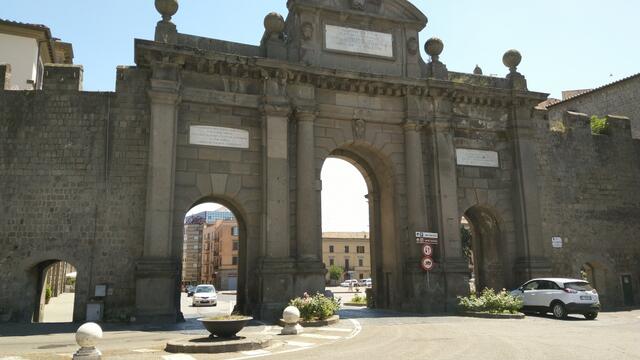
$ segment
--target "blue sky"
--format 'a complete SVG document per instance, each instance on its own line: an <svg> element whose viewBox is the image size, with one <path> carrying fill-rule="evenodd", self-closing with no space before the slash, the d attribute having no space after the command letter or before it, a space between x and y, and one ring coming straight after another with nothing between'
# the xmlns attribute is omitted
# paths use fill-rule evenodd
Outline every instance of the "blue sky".
<svg viewBox="0 0 640 360"><path fill-rule="evenodd" d="M637 44L640 33L636 18L640 11L640 2L627 0L537 0L533 1L501 0L413 0L414 4L428 16L429 24L421 34L421 43L431 36L437 36L444 40L445 48L442 58L450 70L471 72L477 63L482 67L485 73L504 76L507 72L500 60L505 50L515 48L521 51L524 58L520 70L528 79L530 89L558 96L563 89L591 88L640 72L640 48ZM115 82L115 69L117 65L131 65L133 61L133 38L152 39L155 23L160 19L151 0L112 0L108 1L80 0L49 1L39 0L5 1L0 17L11 20L46 24L52 29L54 36L73 43L77 63L85 66L85 90L113 90ZM180 32L258 45L263 31L262 19L270 10L286 14L286 0L241 0L227 1L205 0L181 0L179 13L173 18Z"/></svg>
<svg viewBox="0 0 640 360"><path fill-rule="evenodd" d="M631 0L519 0L413 0L414 4L429 17L429 24L421 34L421 45L431 36L440 37L446 45L441 59L451 71L471 72L478 63L486 74L506 75L508 71L500 61L505 50L516 48L524 55L519 71L527 77L530 90L550 93L559 98L561 90L591 88L640 72L639 31L636 18L640 12L640 2ZM114 90L116 65L133 65L133 38L152 39L156 22L161 18L154 8L153 0L69 0L57 1L35 0L10 0L3 3L2 18L16 21L46 24L51 28L54 36L74 44L75 63L85 65L84 89L92 91L110 91ZM174 20L180 32L250 44L258 44L263 33L263 17L272 10L286 15L286 0L180 0L180 9ZM349 164L339 160L327 161L323 170L323 231L367 231L368 211L363 196L367 191L361 175Z"/></svg>

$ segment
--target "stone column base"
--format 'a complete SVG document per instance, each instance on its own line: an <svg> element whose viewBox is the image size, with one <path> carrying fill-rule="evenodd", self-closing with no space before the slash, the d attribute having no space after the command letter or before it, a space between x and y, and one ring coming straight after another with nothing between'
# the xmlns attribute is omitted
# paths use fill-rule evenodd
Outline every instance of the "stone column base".
<svg viewBox="0 0 640 360"><path fill-rule="evenodd" d="M279 319L284 309L290 300L295 297L294 280L296 269L296 265L294 259L290 258L265 258L260 261L257 272L260 289L260 297L257 309L258 314L256 314L259 319L271 321Z"/></svg>
<svg viewBox="0 0 640 360"><path fill-rule="evenodd" d="M294 291L295 297L303 296L304 291L311 295L318 293L323 293L325 289L325 278L327 270L325 268L324 263L318 260L298 260L296 263L296 273Z"/></svg>
<svg viewBox="0 0 640 360"><path fill-rule="evenodd" d="M174 259L144 258L137 261L136 266L136 321L147 323L159 323L176 322L181 316L179 299L178 264Z"/></svg>

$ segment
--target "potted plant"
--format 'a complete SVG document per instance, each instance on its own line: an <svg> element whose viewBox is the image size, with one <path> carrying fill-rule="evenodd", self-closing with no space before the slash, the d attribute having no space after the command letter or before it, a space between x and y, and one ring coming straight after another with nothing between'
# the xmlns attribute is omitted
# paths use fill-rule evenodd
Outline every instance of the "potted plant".
<svg viewBox="0 0 640 360"><path fill-rule="evenodd" d="M232 338L245 327L247 323L253 319L252 317L242 315L233 314L229 315L203 318L199 319L207 330L211 333L211 337L228 338Z"/></svg>

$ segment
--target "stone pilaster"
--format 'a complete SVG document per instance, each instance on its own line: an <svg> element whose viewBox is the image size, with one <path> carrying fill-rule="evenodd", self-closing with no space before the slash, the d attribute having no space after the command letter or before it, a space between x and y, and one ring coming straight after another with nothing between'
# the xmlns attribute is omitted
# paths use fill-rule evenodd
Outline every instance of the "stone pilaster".
<svg viewBox="0 0 640 360"><path fill-rule="evenodd" d="M416 231L428 231L426 203L424 176L424 171L421 134L423 126L420 122L416 120L408 119L404 126L405 144L406 179L408 192L407 196L408 228L411 245L415 242L414 235Z"/></svg>
<svg viewBox="0 0 640 360"><path fill-rule="evenodd" d="M458 206L457 166L453 130L451 123L452 104L450 99L445 96L438 96L433 98L434 110L434 120L431 127L432 142L434 147L433 155L434 159L434 167L433 172L435 179L436 204L435 208L440 211L437 215L438 231L440 236L438 265L442 267L444 274L445 304L443 304L443 311L454 311L457 300L456 296L468 294L468 286L464 280L468 273L468 262L463 256L460 235L460 216Z"/></svg>
<svg viewBox="0 0 640 360"><path fill-rule="evenodd" d="M11 87L11 65L7 63L0 63L0 90L9 90Z"/></svg>
<svg viewBox="0 0 640 360"><path fill-rule="evenodd" d="M151 109L147 187L147 193L143 258L138 260L136 266L136 313L139 320L146 321L175 321L178 317L180 304L176 302L175 294L177 290L179 261L172 253L172 236L174 185L177 120L180 97L179 64L158 64L153 67L153 73L149 94Z"/></svg>
<svg viewBox="0 0 640 360"><path fill-rule="evenodd" d="M551 270L550 261L545 257L543 247L541 209L539 196L536 166L535 138L534 140L535 125L532 116L533 103L523 99L514 98L512 105L510 117L514 148L515 174L514 183L514 216L516 224L515 230L518 256L515 266L516 278L519 282L535 277L549 275Z"/></svg>
<svg viewBox="0 0 640 360"><path fill-rule="evenodd" d="M291 108L283 97L268 97L263 105L264 169L263 167L264 185L263 243L261 262L258 266L259 280L261 288L261 301L259 315L262 319L275 319L294 293L294 284L295 262L290 253L289 169L288 148L288 125Z"/></svg>

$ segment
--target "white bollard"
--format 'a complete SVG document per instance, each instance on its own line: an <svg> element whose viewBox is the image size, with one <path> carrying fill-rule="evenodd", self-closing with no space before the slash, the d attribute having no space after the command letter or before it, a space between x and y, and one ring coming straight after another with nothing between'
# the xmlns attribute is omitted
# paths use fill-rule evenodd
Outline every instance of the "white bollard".
<svg viewBox="0 0 640 360"><path fill-rule="evenodd" d="M77 331L75 336L77 344L81 347L73 356L73 360L100 360L102 355L100 351L95 346L98 340L102 338L103 334L101 327L95 323L90 322L82 325Z"/></svg>
<svg viewBox="0 0 640 360"><path fill-rule="evenodd" d="M283 312L283 318L285 325L282 331L281 330L281 335L296 335L301 333L304 331L302 326L298 324L300 317L300 313L298 309L294 306L288 306Z"/></svg>

